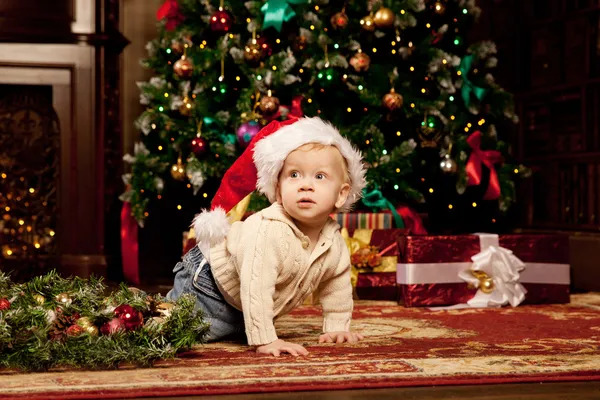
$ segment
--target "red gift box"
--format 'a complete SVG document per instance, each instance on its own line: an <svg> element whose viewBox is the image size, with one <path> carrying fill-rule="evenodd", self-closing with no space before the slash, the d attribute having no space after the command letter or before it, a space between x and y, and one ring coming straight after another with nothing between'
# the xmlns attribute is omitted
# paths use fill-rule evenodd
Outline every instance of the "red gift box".
<svg viewBox="0 0 600 400"><path fill-rule="evenodd" d="M419 306L442 306L466 303L479 293L477 289L470 287L464 279L458 276L461 272L470 270L473 265L472 257L482 253L480 235L461 235L459 236L398 236L399 261L397 272L397 281L404 304L408 307ZM497 239L499 247L510 250L525 264L517 281L527 290L522 304L569 303L569 239L567 235L541 235L525 234L523 235L500 235Z"/></svg>
<svg viewBox="0 0 600 400"><path fill-rule="evenodd" d="M362 300L382 300L397 301L398 297L398 289L396 283L396 268L398 257L397 237L405 232L405 229L376 229L372 230L362 229L354 230L353 240L361 240L364 244L375 247L381 256L381 264L373 268L357 268L354 264L352 273L355 274L355 289L357 297ZM350 249L351 255L353 250Z"/></svg>

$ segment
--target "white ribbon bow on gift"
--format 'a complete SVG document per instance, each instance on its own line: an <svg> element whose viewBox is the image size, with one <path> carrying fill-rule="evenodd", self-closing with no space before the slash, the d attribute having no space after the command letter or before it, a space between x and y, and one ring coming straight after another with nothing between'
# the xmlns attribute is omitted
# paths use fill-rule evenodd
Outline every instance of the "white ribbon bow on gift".
<svg viewBox="0 0 600 400"><path fill-rule="evenodd" d="M466 303L471 307L500 307L507 304L516 307L524 300L527 290L519 282L520 274L525 268L525 264L508 249L498 246L498 235L480 234L481 252L472 257L473 262L470 269L460 272L459 277L474 287L479 289L473 298Z"/></svg>

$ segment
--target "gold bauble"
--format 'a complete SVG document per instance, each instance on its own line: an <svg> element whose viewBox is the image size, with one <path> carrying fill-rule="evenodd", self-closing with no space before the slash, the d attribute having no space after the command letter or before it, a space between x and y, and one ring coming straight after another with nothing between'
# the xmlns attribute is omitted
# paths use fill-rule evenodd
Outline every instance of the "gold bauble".
<svg viewBox="0 0 600 400"><path fill-rule="evenodd" d="M66 293L61 293L56 296L56 301L65 306L68 306L72 303L72 299L70 295Z"/></svg>
<svg viewBox="0 0 600 400"><path fill-rule="evenodd" d="M190 116L192 112L193 106L193 104L190 100L188 96L184 96L183 102L179 107L179 111L181 115L186 116Z"/></svg>
<svg viewBox="0 0 600 400"><path fill-rule="evenodd" d="M343 29L347 27L349 21L348 17L344 11L342 11L333 15L330 20L332 26L336 29Z"/></svg>
<svg viewBox="0 0 600 400"><path fill-rule="evenodd" d="M93 324L89 318L87 317L80 317L77 321L76 323L80 326L84 328L86 328L90 326L93 326Z"/></svg>
<svg viewBox="0 0 600 400"><path fill-rule="evenodd" d="M161 314L161 316L166 317L170 316L171 313L174 306L174 304L170 303L161 303L157 305L156 310L157 312Z"/></svg>
<svg viewBox="0 0 600 400"><path fill-rule="evenodd" d="M251 64L255 64L259 63L263 56L262 49L260 45L255 39L251 39L249 43L245 47L244 54L244 58L247 62Z"/></svg>
<svg viewBox="0 0 600 400"><path fill-rule="evenodd" d="M94 325L89 325L91 326L83 327L84 331L90 335L91 336L98 336L99 332L98 328Z"/></svg>
<svg viewBox="0 0 600 400"><path fill-rule="evenodd" d="M350 60L350 65L356 70L354 71L361 72L366 71L369 69L370 65L370 57L366 54L362 52L359 52L352 56Z"/></svg>
<svg viewBox="0 0 600 400"><path fill-rule="evenodd" d="M188 78L192 76L193 70L193 64L184 54L180 59L176 61L173 67L174 73L181 78Z"/></svg>
<svg viewBox="0 0 600 400"><path fill-rule="evenodd" d="M383 98L383 104L388 110L392 111L401 108L403 104L403 97L392 88L389 93L386 94Z"/></svg>
<svg viewBox="0 0 600 400"><path fill-rule="evenodd" d="M393 27L395 18L395 16L392 10L388 8L382 7L375 14L373 20L376 26L379 28L385 29Z"/></svg>
<svg viewBox="0 0 600 400"><path fill-rule="evenodd" d="M483 293L488 294L492 293L494 290L494 284L492 278L487 277L487 278L482 279L480 282L480 289Z"/></svg>
<svg viewBox="0 0 600 400"><path fill-rule="evenodd" d="M370 32L375 30L375 23L373 17L370 15L363 17L360 21L361 27L365 30Z"/></svg>
<svg viewBox="0 0 600 400"><path fill-rule="evenodd" d="M264 114L272 114L276 112L279 108L280 103L278 98L273 96L267 96L269 95L266 96L261 98L259 107Z"/></svg>
<svg viewBox="0 0 600 400"><path fill-rule="evenodd" d="M40 305L43 305L45 302L46 301L44 297L40 294L35 294L31 297L33 297L34 301Z"/></svg>
<svg viewBox="0 0 600 400"><path fill-rule="evenodd" d="M445 154L444 158L440 163L440 167L443 172L449 174L453 174L457 172L457 164L455 160L453 160L449 154Z"/></svg>
<svg viewBox="0 0 600 400"><path fill-rule="evenodd" d="M171 176L176 180L184 180L186 175L185 172L185 167L182 161L181 157L179 157L176 164L174 164L171 168Z"/></svg>

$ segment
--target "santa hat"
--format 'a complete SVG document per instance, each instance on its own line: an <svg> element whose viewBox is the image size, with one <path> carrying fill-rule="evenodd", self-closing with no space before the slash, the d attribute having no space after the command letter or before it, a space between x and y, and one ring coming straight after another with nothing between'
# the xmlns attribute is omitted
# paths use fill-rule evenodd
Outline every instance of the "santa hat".
<svg viewBox="0 0 600 400"><path fill-rule="evenodd" d="M347 200L337 211L346 212L350 210L355 202L359 200L366 183L361 153L331 125L317 117L288 120L283 122L273 121L259 131L242 154L225 173L211 204L211 211L204 210L196 216L192 224L195 231L197 242L209 241L214 243L223 239L227 235L230 225L227 213L248 195L256 190L266 195L270 202L275 202L279 174L288 155L293 151L306 144L313 143L335 146L346 160L351 187Z"/></svg>

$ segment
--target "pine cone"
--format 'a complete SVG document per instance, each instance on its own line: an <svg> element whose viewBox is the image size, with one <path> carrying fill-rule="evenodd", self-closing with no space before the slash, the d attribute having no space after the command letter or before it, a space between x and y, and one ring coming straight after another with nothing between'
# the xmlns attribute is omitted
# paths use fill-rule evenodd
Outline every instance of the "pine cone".
<svg viewBox="0 0 600 400"><path fill-rule="evenodd" d="M76 313L69 315L63 314L59 309L56 314L56 318L51 327L49 331L49 336L51 340L55 340L62 341L66 338L68 328L76 323L80 316Z"/></svg>

